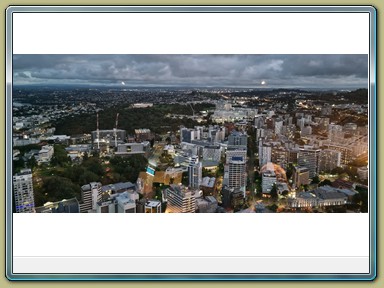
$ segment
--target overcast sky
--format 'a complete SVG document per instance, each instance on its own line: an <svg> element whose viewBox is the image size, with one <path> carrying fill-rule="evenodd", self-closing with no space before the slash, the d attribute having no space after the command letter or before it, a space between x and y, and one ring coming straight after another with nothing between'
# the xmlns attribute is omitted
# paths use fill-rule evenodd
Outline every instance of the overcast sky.
<svg viewBox="0 0 384 288"><path fill-rule="evenodd" d="M290 88L294 87L303 88L368 88L368 55L13 55L13 62L14 84L78 84L132 86L184 86L253 87Z"/></svg>

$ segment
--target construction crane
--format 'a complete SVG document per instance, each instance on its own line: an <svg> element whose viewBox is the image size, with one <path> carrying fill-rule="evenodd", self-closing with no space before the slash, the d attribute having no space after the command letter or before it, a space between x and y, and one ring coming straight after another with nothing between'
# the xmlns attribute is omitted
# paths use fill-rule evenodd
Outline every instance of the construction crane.
<svg viewBox="0 0 384 288"><path fill-rule="evenodd" d="M100 140L99 125L99 116L97 112L97 147L99 151L100 147Z"/></svg>
<svg viewBox="0 0 384 288"><path fill-rule="evenodd" d="M117 113L116 117L116 121L114 131L115 145L116 149L117 147L117 133L118 119L119 113Z"/></svg>
<svg viewBox="0 0 384 288"><path fill-rule="evenodd" d="M187 103L189 104L191 108L193 113L193 118L195 116L195 112L191 104L192 103Z"/></svg>

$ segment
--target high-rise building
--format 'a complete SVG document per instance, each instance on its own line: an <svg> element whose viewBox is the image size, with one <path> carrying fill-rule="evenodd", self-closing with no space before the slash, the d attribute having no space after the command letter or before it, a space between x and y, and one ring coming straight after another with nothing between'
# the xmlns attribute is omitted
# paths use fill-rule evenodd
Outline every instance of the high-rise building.
<svg viewBox="0 0 384 288"><path fill-rule="evenodd" d="M312 178L318 174L318 166L320 153L321 149L304 148L300 148L299 150L298 157L297 162L298 160L298 165L304 167L308 168L309 172L309 177Z"/></svg>
<svg viewBox="0 0 384 288"><path fill-rule="evenodd" d="M206 161L210 161L219 162L221 159L221 146L217 145L208 145L203 147L203 160Z"/></svg>
<svg viewBox="0 0 384 288"><path fill-rule="evenodd" d="M254 120L255 122L255 128L259 129L260 128L264 126L264 116L260 114L256 115Z"/></svg>
<svg viewBox="0 0 384 288"><path fill-rule="evenodd" d="M258 146L261 141L262 143L262 139L266 136L265 130L262 126L261 128L257 128L256 131L256 139Z"/></svg>
<svg viewBox="0 0 384 288"><path fill-rule="evenodd" d="M273 147L271 151L271 161L266 161L268 162L266 163L271 162L275 163L279 165L283 168L286 169L288 164L288 152L285 148L280 146L281 147ZM266 159L264 160L269 160L267 159Z"/></svg>
<svg viewBox="0 0 384 288"><path fill-rule="evenodd" d="M350 145L335 144L331 143L331 144L326 143L322 146L324 147L333 150L341 152L341 164L348 164L348 163L351 159L353 152L353 147Z"/></svg>
<svg viewBox="0 0 384 288"><path fill-rule="evenodd" d="M272 151L272 147L268 144L263 144L263 143L260 139L259 144L258 154L259 156L259 166L261 167L268 163L269 162L271 162Z"/></svg>
<svg viewBox="0 0 384 288"><path fill-rule="evenodd" d="M276 191L277 193L281 193L286 190L288 191L289 189L287 185L287 180L285 171L280 165L270 162L267 163L267 164L262 167L261 166L260 172L262 176L262 193L268 194L271 193L273 186L276 185Z"/></svg>
<svg viewBox="0 0 384 288"><path fill-rule="evenodd" d="M167 202L167 212L174 213L195 213L196 209L196 202L195 191L189 189L182 185L178 185L172 184L162 192L164 193L163 197Z"/></svg>
<svg viewBox="0 0 384 288"><path fill-rule="evenodd" d="M20 172L13 176L13 188L16 213L30 213L34 212L35 205L34 201L34 197L32 177L32 173L31 169L24 169L20 171Z"/></svg>
<svg viewBox="0 0 384 288"><path fill-rule="evenodd" d="M305 118L303 117L304 118L297 119L297 126L298 126L300 130L305 126Z"/></svg>
<svg viewBox="0 0 384 288"><path fill-rule="evenodd" d="M262 170L262 192L265 193L270 193L273 187L273 185L277 183L277 175L276 177L275 169L273 163L270 162L265 165L264 166Z"/></svg>
<svg viewBox="0 0 384 288"><path fill-rule="evenodd" d="M225 171L227 175L228 185L231 188L238 189L243 191L245 197L246 181L247 177L246 168L246 155L247 149L237 149L235 150L227 150L226 155L226 160Z"/></svg>
<svg viewBox="0 0 384 288"><path fill-rule="evenodd" d="M232 132L228 137L228 146L236 146L247 147L247 135L248 134L237 131L232 131Z"/></svg>
<svg viewBox="0 0 384 288"><path fill-rule="evenodd" d="M293 176L293 182L294 186L299 187L302 185L308 185L309 183L309 169L305 167L295 167L295 170Z"/></svg>
<svg viewBox="0 0 384 288"><path fill-rule="evenodd" d="M198 128L197 130L185 128L186 127L182 127L180 130L180 142L185 142L190 143L194 140L200 140L200 131Z"/></svg>
<svg viewBox="0 0 384 288"><path fill-rule="evenodd" d="M344 134L342 125L330 124L328 126L328 139L333 142L339 142L343 140L344 138Z"/></svg>
<svg viewBox="0 0 384 288"><path fill-rule="evenodd" d="M188 167L189 181L189 187L194 189L198 189L201 183L202 179L202 164L199 160L198 156L193 156L191 157L190 158L190 162Z"/></svg>
<svg viewBox="0 0 384 288"><path fill-rule="evenodd" d="M283 122L283 120L281 119L279 119L275 121L275 134L278 135L282 134Z"/></svg>
<svg viewBox="0 0 384 288"><path fill-rule="evenodd" d="M243 192L237 189L231 188L225 185L222 189L221 193L222 197L222 206L227 209L233 209L237 210L244 205L244 201Z"/></svg>
<svg viewBox="0 0 384 288"><path fill-rule="evenodd" d="M97 208L97 202L101 201L102 199L102 191L101 187L102 187L101 183L97 182L92 182L89 184L83 185L81 188L81 193L82 203L80 203L80 213L96 212Z"/></svg>
<svg viewBox="0 0 384 288"><path fill-rule="evenodd" d="M339 151L329 149L325 149L320 152L319 163L319 171L322 172L330 172L337 167L341 166L341 152Z"/></svg>

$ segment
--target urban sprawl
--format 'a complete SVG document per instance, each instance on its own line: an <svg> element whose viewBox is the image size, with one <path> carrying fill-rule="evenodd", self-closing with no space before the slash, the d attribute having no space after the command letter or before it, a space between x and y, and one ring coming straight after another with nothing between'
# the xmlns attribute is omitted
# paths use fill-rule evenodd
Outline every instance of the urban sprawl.
<svg viewBox="0 0 384 288"><path fill-rule="evenodd" d="M19 213L176 213L287 213L368 212L368 93L366 89L350 91L332 91L285 89L258 89L222 88L200 89L146 88L124 89L95 88L13 87L13 211Z"/></svg>

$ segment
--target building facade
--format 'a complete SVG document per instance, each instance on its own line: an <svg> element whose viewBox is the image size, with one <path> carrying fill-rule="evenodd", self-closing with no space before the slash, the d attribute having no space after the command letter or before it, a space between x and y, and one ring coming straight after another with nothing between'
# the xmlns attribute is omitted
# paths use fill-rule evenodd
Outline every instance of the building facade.
<svg viewBox="0 0 384 288"><path fill-rule="evenodd" d="M167 205L167 212L172 213L195 213L196 209L196 202L195 191L189 189L182 185L178 185L172 184L167 188L163 192L163 197L165 201L166 199Z"/></svg>
<svg viewBox="0 0 384 288"><path fill-rule="evenodd" d="M31 169L24 169L20 171L20 172L13 176L13 186L14 198L16 213L30 213L34 212L35 206L34 199L33 184L32 177L32 173Z"/></svg>

